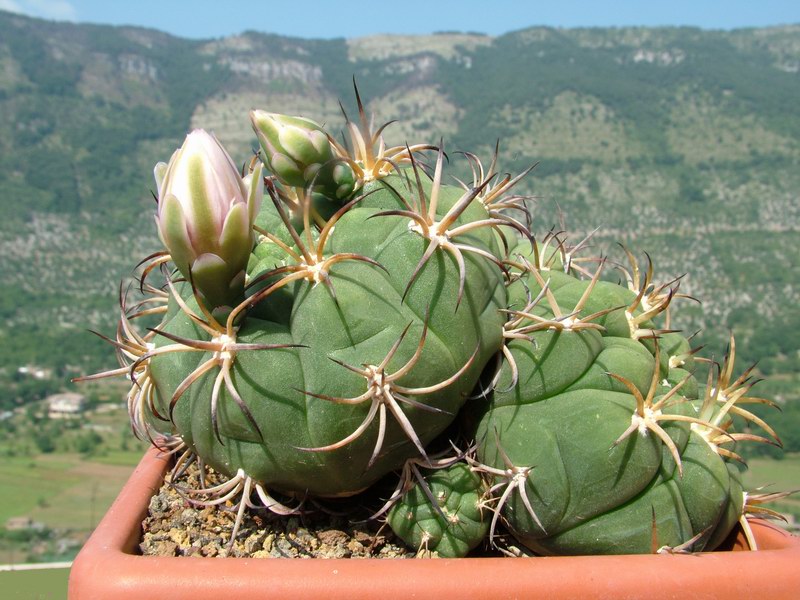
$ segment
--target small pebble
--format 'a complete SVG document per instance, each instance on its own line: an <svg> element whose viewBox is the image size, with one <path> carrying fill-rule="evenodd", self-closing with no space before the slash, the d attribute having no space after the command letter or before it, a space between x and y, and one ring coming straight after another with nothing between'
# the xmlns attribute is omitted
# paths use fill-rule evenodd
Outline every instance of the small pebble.
<svg viewBox="0 0 800 600"><path fill-rule="evenodd" d="M142 526L144 534L139 548L144 555L224 557L228 556L266 558L273 557L332 558L356 557L361 558L413 558L415 553L407 548L386 528L381 529L381 524L372 522L353 524L346 517L334 516L322 512L282 518L265 510L245 512L239 532L230 553L227 546L236 516L235 511L211 507L195 506L188 502L166 482L151 500L148 514ZM199 488L197 467L193 465L181 479L180 486L190 489ZM214 485L222 481L214 472L208 472L205 485Z"/></svg>

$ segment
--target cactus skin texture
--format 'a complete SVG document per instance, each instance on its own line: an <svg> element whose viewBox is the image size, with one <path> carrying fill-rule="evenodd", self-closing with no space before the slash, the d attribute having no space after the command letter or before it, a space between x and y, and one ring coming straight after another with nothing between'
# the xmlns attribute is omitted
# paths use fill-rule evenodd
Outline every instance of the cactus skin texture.
<svg viewBox="0 0 800 600"><path fill-rule="evenodd" d="M210 506L233 502L237 511L231 545L247 508L261 505L286 516L328 498L352 496L399 472L398 485L375 517L385 518L400 538L421 552L457 557L482 544L502 547L510 534L536 554L565 554L711 550L740 522L747 529L747 512L770 513L757 505L770 498L743 494L735 445L746 440L780 444L773 430L744 406L769 401L749 396L752 368L735 377L733 338L723 364L704 368L690 339L671 327L671 301L681 298L680 278L659 286L628 250L620 285L603 260L583 255L589 238L574 246L553 232L535 242L529 231L528 199L511 191L526 174L500 176L496 151L488 169L472 154L465 154L472 181L446 183L444 150L425 144L386 148L380 130L372 131L357 92L358 122L347 121L350 149L310 120L257 111L250 115L263 149L240 174L215 138L197 131L174 158L164 184L165 165L156 168L161 196L158 221L165 249L141 262L138 302L120 288L121 321L113 341L122 367L83 379L125 375L133 381L127 402L134 433L178 457L172 479L178 483L188 463L211 467L228 479L215 487L177 488L193 503ZM226 210L248 226L236 235L227 235ZM733 416L759 428L764 435L736 432ZM233 266L225 269L206 268L213 252ZM194 232L214 229L219 239L198 239ZM148 330L141 319L155 315L161 323Z"/></svg>
<svg viewBox="0 0 800 600"><path fill-rule="evenodd" d="M489 522L481 506L485 489L483 480L464 463L457 463L440 470L422 472L428 490L424 489L422 483L418 482L391 508L387 519L394 532L410 546L416 548L423 555L436 552L442 558L462 557L482 542L488 532Z"/></svg>
<svg viewBox="0 0 800 600"><path fill-rule="evenodd" d="M509 293L520 305L546 288L541 301L521 312L533 317L519 317L516 330L538 324L542 326L525 332L526 338L510 338L507 347L518 372L514 386L510 361L505 364L477 428L478 461L491 468L533 465L524 483L529 507L516 487L499 509L515 537L538 554L621 554L690 547L694 552L714 548L726 537L742 512L742 491L738 465L725 459L718 443L735 441L728 417L703 419L705 411L718 414L734 405L715 396L715 382L709 381L705 398L697 398L698 382L683 367L694 367L692 357L679 358L689 345L675 333L663 333L663 339L635 339L642 330L654 331L651 320L640 321L637 329L630 325L643 313L634 291L615 283L584 281L560 271L537 270L527 263ZM578 313L559 321L559 315L570 313L586 299ZM593 322L602 328L580 327Z"/></svg>

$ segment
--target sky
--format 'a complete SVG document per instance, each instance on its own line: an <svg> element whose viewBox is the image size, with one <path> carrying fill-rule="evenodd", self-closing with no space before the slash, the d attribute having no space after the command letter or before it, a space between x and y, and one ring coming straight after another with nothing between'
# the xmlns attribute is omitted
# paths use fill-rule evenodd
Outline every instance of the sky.
<svg viewBox="0 0 800 600"><path fill-rule="evenodd" d="M138 26L158 29L181 37L198 38L216 38L253 30L295 37L318 38L349 38L383 33L406 34L427 34L439 31L469 31L495 35L536 25L563 27L589 27L687 25L710 29L726 29L800 23L800 0L559 0L401 0L397 2L314 0L279 3L267 0L0 0L0 9L52 20Z"/></svg>

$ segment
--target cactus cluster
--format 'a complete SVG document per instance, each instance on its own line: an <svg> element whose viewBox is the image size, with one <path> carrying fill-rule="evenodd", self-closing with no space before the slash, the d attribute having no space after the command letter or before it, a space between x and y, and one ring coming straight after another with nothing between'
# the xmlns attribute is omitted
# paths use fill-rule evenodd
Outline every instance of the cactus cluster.
<svg viewBox="0 0 800 600"><path fill-rule="evenodd" d="M458 557L485 543L508 548L510 538L524 552L562 554L713 550L750 511L768 512L742 490L737 443L750 440L779 444L776 433L747 407L771 402L751 396L751 370L735 374L733 338L722 364L701 360L687 337L670 327L672 303L682 297L679 279L657 285L649 258L646 269L625 249L626 265L587 255L588 239L574 245L554 229L538 238L531 233L530 198L514 192L522 177L498 172L496 151L488 165L464 152L466 182L444 176L450 162L440 143L386 147L382 128L372 128L356 90L359 118L346 121L349 143L341 143L311 119L253 111L250 117L261 148L240 171L212 133L193 131L167 164L157 164L157 229L165 249L139 263L138 301L120 288L121 317L114 340L121 368L86 377L129 376L128 408L134 433L176 456L175 485L192 503L236 506L235 538L244 509L261 506L282 515L311 510L326 499L354 496L392 477L397 483L374 513L415 549ZM224 483L190 490L179 483L180 472L193 461L225 476Z"/></svg>

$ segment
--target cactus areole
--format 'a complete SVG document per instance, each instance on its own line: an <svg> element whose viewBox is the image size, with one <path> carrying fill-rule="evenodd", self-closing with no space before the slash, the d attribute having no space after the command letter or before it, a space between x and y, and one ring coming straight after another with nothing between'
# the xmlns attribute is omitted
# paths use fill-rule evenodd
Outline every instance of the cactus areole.
<svg viewBox="0 0 800 600"><path fill-rule="evenodd" d="M357 92L358 120L347 120L347 145L310 119L256 111L250 115L261 149L240 171L213 134L193 131L169 162L157 165L158 232L165 249L142 260L135 294L120 289L120 320L114 340L121 367L82 379L119 375L131 378L128 409L135 434L176 455L175 484L192 503L211 506L232 502L238 510L231 543L247 507L263 506L282 515L313 509L329 498L349 497L394 477L396 485L374 512L419 552L461 557L473 548L494 546L506 553L558 554L684 552L713 549L752 513L768 514L761 496L743 493L738 443L753 441L780 444L773 429L747 407L771 402L751 396L750 370L736 374L733 338L722 365L699 359L688 338L671 326L681 279L656 283L649 257L646 268L626 249L622 267L587 254L588 238L575 245L555 231L536 238L529 232L531 200L516 189L529 170L514 177L499 170L497 149L488 164L466 152L460 180L444 173L449 161L441 148L428 144L385 146L382 128L372 129ZM224 484L191 489L181 483L183 467L194 461L224 476Z"/></svg>

